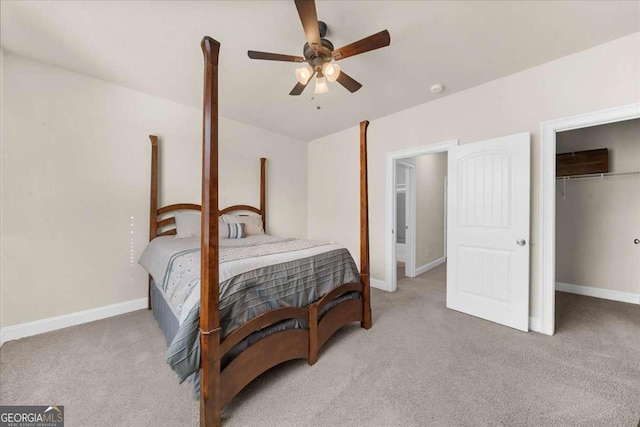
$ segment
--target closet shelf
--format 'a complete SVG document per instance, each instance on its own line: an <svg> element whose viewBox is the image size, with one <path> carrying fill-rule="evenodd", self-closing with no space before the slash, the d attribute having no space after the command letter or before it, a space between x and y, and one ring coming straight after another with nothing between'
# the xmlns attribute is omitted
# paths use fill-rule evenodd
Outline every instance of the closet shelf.
<svg viewBox="0 0 640 427"><path fill-rule="evenodd" d="M635 171L631 172L619 172L597 173L593 174L573 175L557 177L556 178L557 181L563 181L583 179L598 178L610 177L619 176L623 176L640 175L640 171Z"/></svg>

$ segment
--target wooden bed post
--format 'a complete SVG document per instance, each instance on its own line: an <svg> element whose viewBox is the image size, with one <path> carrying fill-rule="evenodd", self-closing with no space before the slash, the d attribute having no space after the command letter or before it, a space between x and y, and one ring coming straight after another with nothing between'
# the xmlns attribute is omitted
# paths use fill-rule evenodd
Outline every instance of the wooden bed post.
<svg viewBox="0 0 640 427"><path fill-rule="evenodd" d="M265 234L267 233L266 218L266 164L267 158L260 158L261 166L261 175L260 198L260 209L262 217L263 226Z"/></svg>
<svg viewBox="0 0 640 427"><path fill-rule="evenodd" d="M206 35L201 42L205 65L203 119L203 140L201 240L201 297L200 320L201 359L200 382L201 387L200 398L200 426L212 427L221 425L220 319L219 314L219 245L218 222L219 215L218 196L218 60L220 43Z"/></svg>
<svg viewBox="0 0 640 427"><path fill-rule="evenodd" d="M149 239L150 243L157 235L158 186L158 137L155 135L149 135L152 150L151 163L150 204ZM152 278L149 274L148 293L148 310L151 310L151 294Z"/></svg>
<svg viewBox="0 0 640 427"><path fill-rule="evenodd" d="M361 260L360 265L360 279L363 289L362 293L363 299L363 319L360 326L365 329L371 328L372 324L370 301L370 277L369 254L369 228L368 205L368 185L367 162L367 128L369 123L367 120L360 122L360 256Z"/></svg>

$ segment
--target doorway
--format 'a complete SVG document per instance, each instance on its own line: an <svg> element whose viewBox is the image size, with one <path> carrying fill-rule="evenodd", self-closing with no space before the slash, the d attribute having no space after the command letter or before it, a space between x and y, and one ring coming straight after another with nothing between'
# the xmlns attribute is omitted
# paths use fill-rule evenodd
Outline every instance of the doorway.
<svg viewBox="0 0 640 427"><path fill-rule="evenodd" d="M540 256L539 270L542 281L542 285L540 290L539 331L548 335L553 335L555 331L555 322L556 260L556 197L556 157L558 145L558 133L636 119L640 118L640 103L631 105L545 122L541 126L542 133L541 154L541 178L542 186L541 215L542 221L539 240ZM634 237L629 234L627 243L637 252L640 246L634 243ZM567 191L565 182L564 190Z"/></svg>
<svg viewBox="0 0 640 427"><path fill-rule="evenodd" d="M396 224L396 160L432 153L447 152L446 269L446 304L447 308L524 331L529 331L530 267L530 154L531 136L528 131L458 146L457 140L395 152L387 154L386 259L385 265L389 291L397 291L396 244L395 230Z"/></svg>
<svg viewBox="0 0 640 427"><path fill-rule="evenodd" d="M566 293L582 295L622 302L638 304L640 297L640 265L637 261L640 254L635 242L640 236L640 118L567 131L557 132L556 211L556 290L566 294L556 294L556 328L561 329L565 326L568 313L587 300L571 298ZM575 301L572 305L566 305L568 300Z"/></svg>
<svg viewBox="0 0 640 427"><path fill-rule="evenodd" d="M395 187L396 207L396 255L397 277L401 278L408 277L415 277L415 262L416 214L416 194L415 177L416 169L415 164L408 159L396 161L396 183Z"/></svg>
<svg viewBox="0 0 640 427"><path fill-rule="evenodd" d="M436 153L446 153L450 148L458 145L458 140L451 140L438 143L399 151L387 154L386 169L387 178L386 193L386 235L388 236L386 244L386 273L385 288L389 291L397 290L398 270L398 264L397 230L399 226L397 221L398 205L397 189L398 183L398 169L413 169L413 183L411 191L417 193L409 198L413 200L409 204L411 211L408 217L405 239L412 240L411 256L405 257L404 266L404 272L407 277L414 277L429 270L444 262L445 252L445 238L446 228L444 224L444 215L439 218L432 218L434 222L441 223L442 234L440 240L441 247L436 251L432 245L430 253L428 243L422 245L420 237L416 236L417 227L415 213L425 209L419 204L420 196L416 190L417 186L416 182L418 173L415 169L415 163L410 159ZM441 205L445 204L444 180L434 185L439 185L443 195ZM438 256L435 263L428 261L429 257L442 251L442 255Z"/></svg>
<svg viewBox="0 0 640 427"><path fill-rule="evenodd" d="M444 263L446 259L446 190L447 168L447 152L425 154L396 161L396 250L397 280L416 277Z"/></svg>

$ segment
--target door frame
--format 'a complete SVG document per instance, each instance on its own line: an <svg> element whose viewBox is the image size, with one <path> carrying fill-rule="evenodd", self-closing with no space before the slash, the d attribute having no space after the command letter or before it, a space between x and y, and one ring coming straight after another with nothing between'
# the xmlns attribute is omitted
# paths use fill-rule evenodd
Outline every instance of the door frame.
<svg viewBox="0 0 640 427"><path fill-rule="evenodd" d="M448 211L448 169L447 174L444 178L444 219L443 217L444 224L443 253L443 257L446 263L447 257L447 237L448 217L447 219Z"/></svg>
<svg viewBox="0 0 640 427"><path fill-rule="evenodd" d="M385 286L386 290L393 292L397 290L397 270L395 262L396 258L395 253L395 236L394 232L396 217L396 197L395 192L396 182L396 161L423 155L449 151L449 149L458 145L458 139L452 139L432 144L400 150L387 153L386 158L386 162L385 219ZM414 258L414 275L415 273L415 256ZM415 223L412 228L415 234Z"/></svg>
<svg viewBox="0 0 640 427"><path fill-rule="evenodd" d="M406 168L406 181L404 187L406 215L408 218L407 224L409 227L409 233L406 233L406 242L405 276L410 277L415 277L415 263L416 241L416 188L415 165L411 163L401 160L396 160L396 166L399 164ZM397 224L397 198L394 201L394 224ZM396 183L396 195L400 190ZM394 247L394 256L396 256L395 251Z"/></svg>
<svg viewBox="0 0 640 427"><path fill-rule="evenodd" d="M640 102L623 106L606 109L574 116L545 121L541 123L540 166L540 173L539 184L541 188L541 200L539 213L541 222L539 233L539 255L538 272L541 282L539 297L540 303L539 318L539 326L532 322L531 328L547 335L553 335L555 331L555 262L556 188L555 184L556 174L556 132L565 131L640 118Z"/></svg>

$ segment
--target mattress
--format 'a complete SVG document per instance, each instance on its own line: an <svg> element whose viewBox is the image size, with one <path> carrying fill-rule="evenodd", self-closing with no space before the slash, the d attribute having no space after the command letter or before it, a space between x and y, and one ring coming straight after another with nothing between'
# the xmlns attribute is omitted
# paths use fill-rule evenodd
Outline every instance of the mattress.
<svg viewBox="0 0 640 427"><path fill-rule="evenodd" d="M359 283L359 275L353 259L344 247L336 243L294 239L286 239L266 235L220 240L220 312L222 338L261 313L287 306L305 307L343 283ZM139 262L152 276L156 285L153 291L154 313L170 345L167 354L167 360L182 382L198 371L200 362L199 321L200 271L200 242L198 238L188 239L179 239L174 236L161 236L149 243ZM285 324L274 325L249 337L229 354L239 352L253 341L278 330L294 327L306 327L306 319L288 320ZM359 293L351 293L342 299L359 298ZM159 295L164 303L155 303Z"/></svg>

